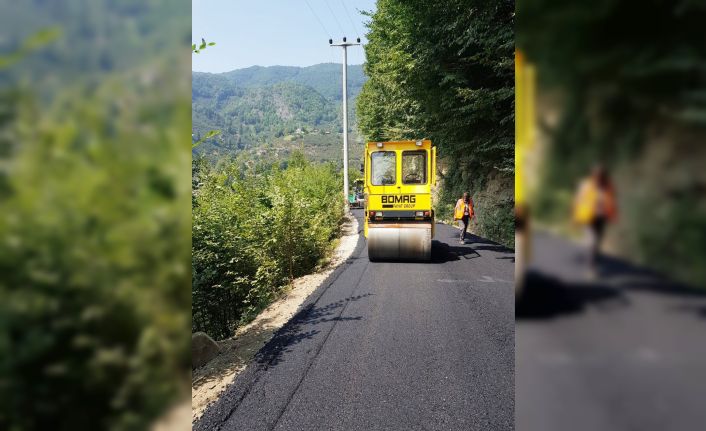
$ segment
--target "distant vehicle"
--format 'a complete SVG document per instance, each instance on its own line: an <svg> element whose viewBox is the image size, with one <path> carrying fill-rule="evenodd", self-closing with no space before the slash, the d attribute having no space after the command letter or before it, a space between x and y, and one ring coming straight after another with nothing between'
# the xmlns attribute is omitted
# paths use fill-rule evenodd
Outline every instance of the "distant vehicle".
<svg viewBox="0 0 706 431"><path fill-rule="evenodd" d="M436 161L436 150L428 139L417 141L371 142L366 143L364 158L364 193L365 217L364 234L367 239L368 253L370 260L410 260L429 261L431 257L431 242L434 232L434 212L432 208L431 188L435 183Z"/></svg>
<svg viewBox="0 0 706 431"><path fill-rule="evenodd" d="M364 184L364 180L359 179L354 182L353 187L349 196L349 207L358 209L363 208L364 204L364 194L363 190Z"/></svg>

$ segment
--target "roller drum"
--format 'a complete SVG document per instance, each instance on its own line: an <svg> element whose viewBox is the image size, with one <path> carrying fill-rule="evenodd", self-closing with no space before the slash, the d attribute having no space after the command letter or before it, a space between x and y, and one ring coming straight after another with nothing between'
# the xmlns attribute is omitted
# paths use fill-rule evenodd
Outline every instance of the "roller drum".
<svg viewBox="0 0 706 431"><path fill-rule="evenodd" d="M368 253L370 261L398 260L421 261L429 261L431 258L431 225L419 224L412 224L408 225L399 225L369 226L368 231Z"/></svg>

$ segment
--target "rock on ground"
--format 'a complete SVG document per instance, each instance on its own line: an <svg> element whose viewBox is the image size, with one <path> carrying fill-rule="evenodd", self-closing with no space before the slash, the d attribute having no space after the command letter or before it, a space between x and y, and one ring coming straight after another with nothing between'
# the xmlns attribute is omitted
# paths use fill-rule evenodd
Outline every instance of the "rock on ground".
<svg viewBox="0 0 706 431"><path fill-rule="evenodd" d="M213 339L203 332L197 332L192 335L192 368L197 368L203 366L220 353L220 347Z"/></svg>

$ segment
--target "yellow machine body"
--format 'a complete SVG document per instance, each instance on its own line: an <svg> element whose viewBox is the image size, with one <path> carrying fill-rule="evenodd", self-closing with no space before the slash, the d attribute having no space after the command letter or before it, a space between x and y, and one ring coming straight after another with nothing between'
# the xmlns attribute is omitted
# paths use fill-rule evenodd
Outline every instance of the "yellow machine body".
<svg viewBox="0 0 706 431"><path fill-rule="evenodd" d="M365 212L364 234L367 239L369 259L374 260L414 260L427 261L431 259L431 241L434 234L434 212L432 206L432 189L436 180L436 151L429 140L414 141L370 142L366 144L364 159L364 178Z"/></svg>
<svg viewBox="0 0 706 431"><path fill-rule="evenodd" d="M515 294L516 300L521 298L525 282L525 278L530 259L531 240L530 209L528 203L528 185L527 158L535 151L536 131L536 116L535 112L536 98L536 74L534 66L526 60L522 52L518 51L515 58L515 162L515 279Z"/></svg>

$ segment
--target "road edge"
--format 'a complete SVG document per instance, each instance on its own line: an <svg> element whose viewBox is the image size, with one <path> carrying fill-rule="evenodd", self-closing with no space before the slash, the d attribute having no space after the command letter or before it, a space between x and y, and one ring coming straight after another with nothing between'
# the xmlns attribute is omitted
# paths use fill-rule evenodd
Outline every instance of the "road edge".
<svg viewBox="0 0 706 431"><path fill-rule="evenodd" d="M329 273L303 300L298 306L293 314L280 326L274 330L269 338L262 347L252 354L245 367L239 370L233 375L227 377L232 380L219 392L218 398L210 402L197 413L192 410L192 423L193 429L212 429L229 417L257 380L257 373L263 366L254 363L254 359L257 355L272 349L279 335L285 333L288 326L320 299L323 294L336 280L352 261L358 258L366 242L362 240L362 230L358 221L352 213L346 214L352 221L352 227L350 237L355 237L355 244L349 255L315 274ZM343 241L333 253L335 257L343 245ZM277 303L277 301L262 312L258 317ZM224 397L232 401L235 397L235 402L224 402Z"/></svg>

